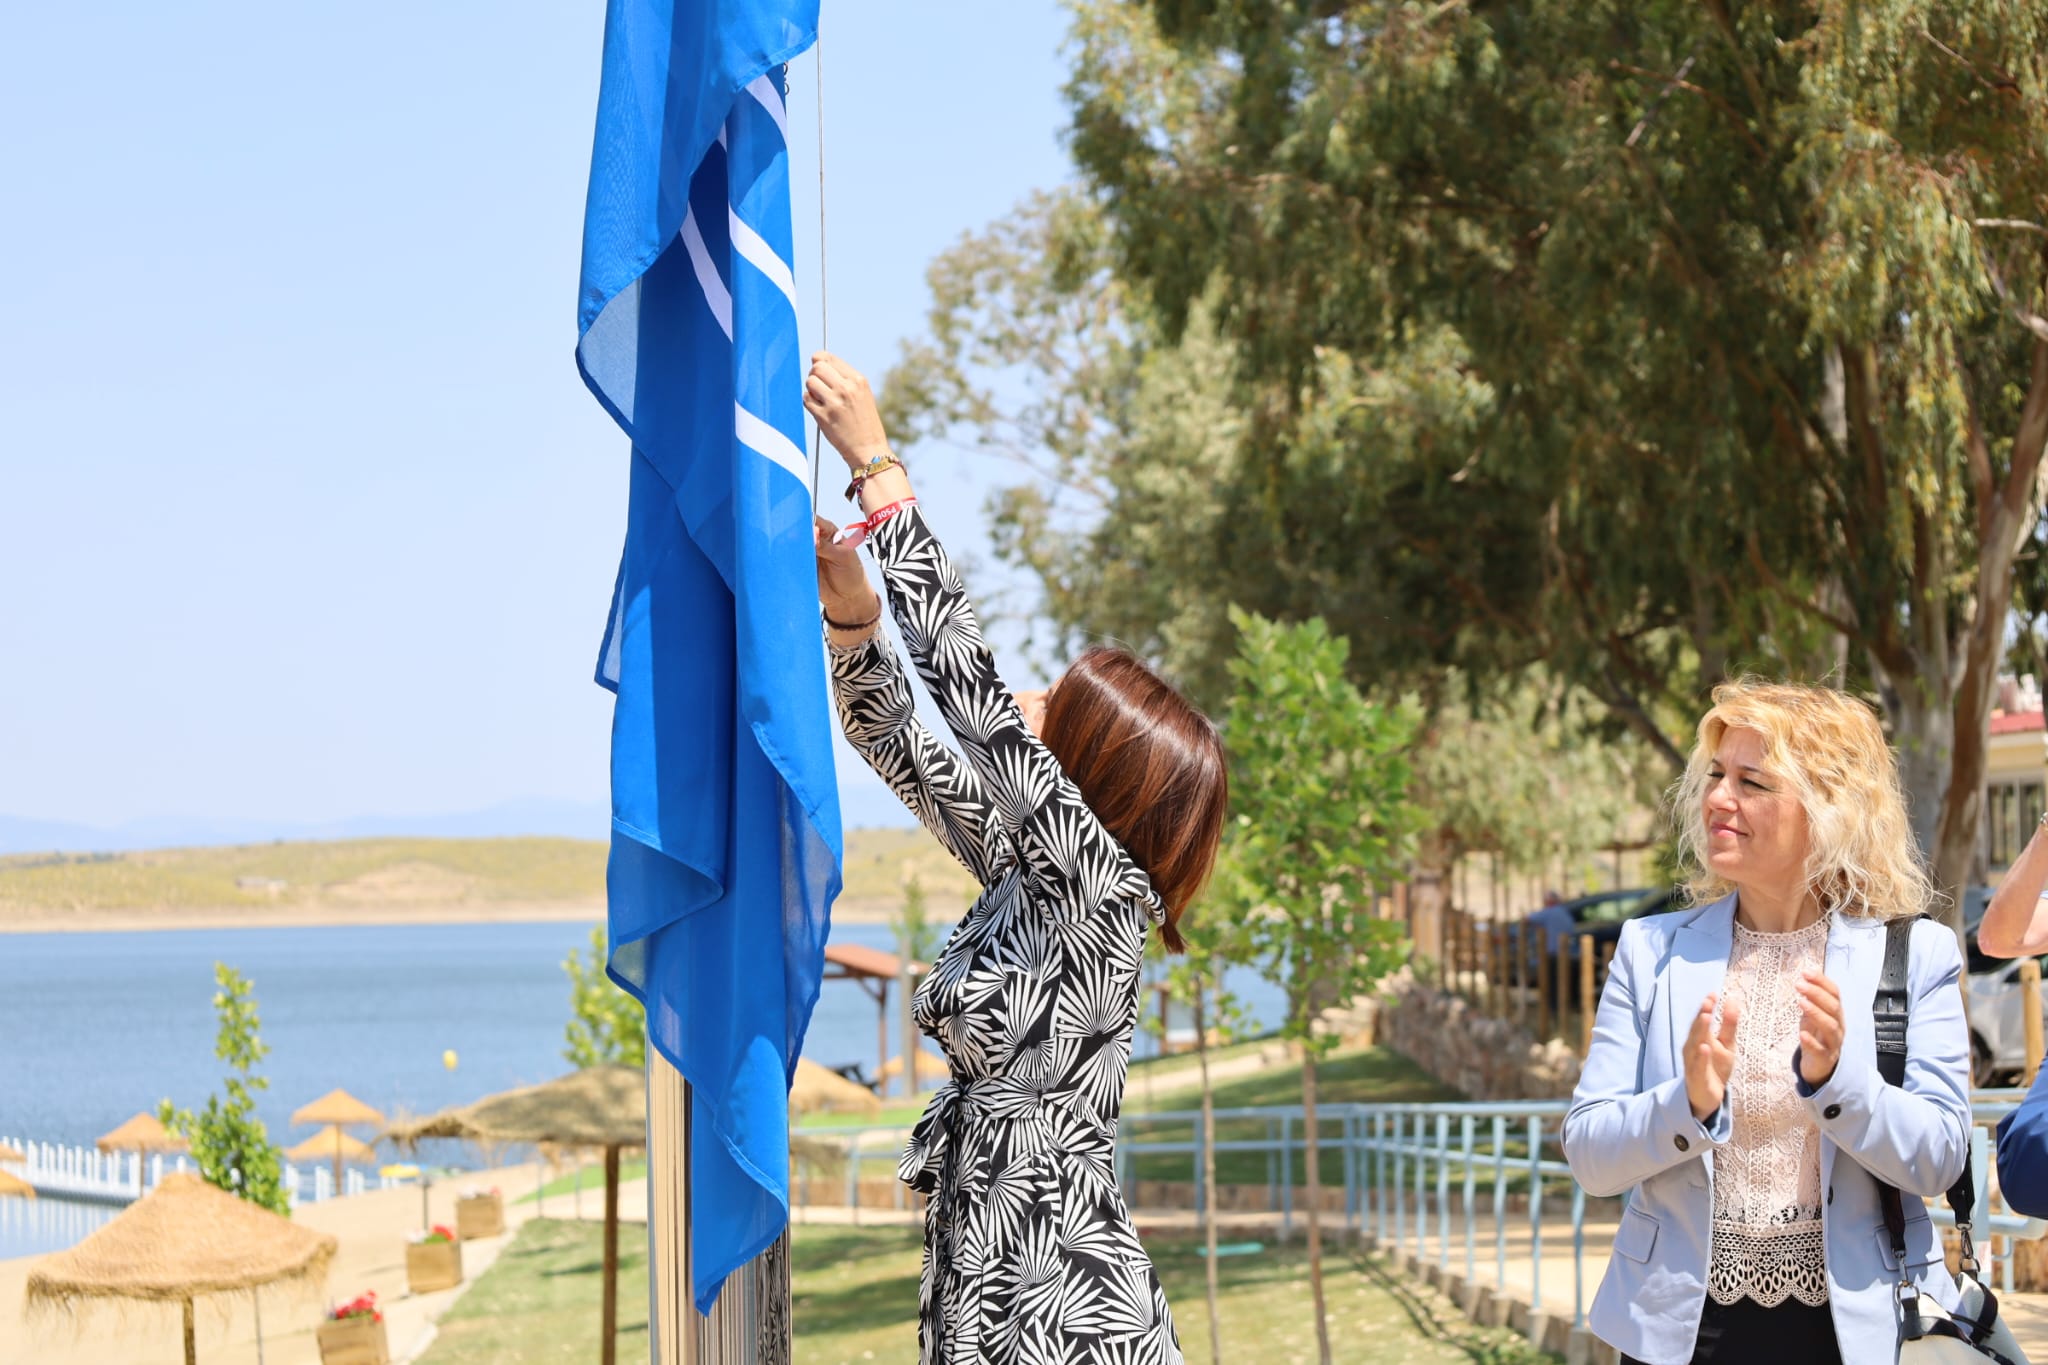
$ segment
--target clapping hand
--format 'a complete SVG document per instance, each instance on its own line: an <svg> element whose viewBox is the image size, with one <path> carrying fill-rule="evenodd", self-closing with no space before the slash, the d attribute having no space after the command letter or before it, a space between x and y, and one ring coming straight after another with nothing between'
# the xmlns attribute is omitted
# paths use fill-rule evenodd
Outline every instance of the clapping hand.
<svg viewBox="0 0 2048 1365"><path fill-rule="evenodd" d="M1740 1010L1734 998L1725 1002L1717 1029L1713 1020L1718 996L1710 994L1702 1002L1689 1031L1685 1045L1684 1066L1685 1087L1692 1114L1702 1124L1709 1122L1722 1106L1734 1060L1734 1047Z"/></svg>
<svg viewBox="0 0 2048 1365"><path fill-rule="evenodd" d="M1795 988L1800 998L1801 1010L1799 1071L1802 1079L1809 1088L1817 1089L1831 1078L1839 1062L1845 1031L1845 1020L1840 992L1834 982L1817 968L1809 967L1803 970Z"/></svg>

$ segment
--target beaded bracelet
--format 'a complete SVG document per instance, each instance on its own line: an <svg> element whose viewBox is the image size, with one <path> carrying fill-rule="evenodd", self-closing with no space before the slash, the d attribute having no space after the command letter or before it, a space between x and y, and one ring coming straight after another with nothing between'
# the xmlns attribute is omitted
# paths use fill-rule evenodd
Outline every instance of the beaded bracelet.
<svg viewBox="0 0 2048 1365"><path fill-rule="evenodd" d="M849 632L864 630L877 624L881 618L882 610L878 602L877 612L866 621L858 623L846 623L835 620L827 613L823 613L824 624L833 629Z"/></svg>

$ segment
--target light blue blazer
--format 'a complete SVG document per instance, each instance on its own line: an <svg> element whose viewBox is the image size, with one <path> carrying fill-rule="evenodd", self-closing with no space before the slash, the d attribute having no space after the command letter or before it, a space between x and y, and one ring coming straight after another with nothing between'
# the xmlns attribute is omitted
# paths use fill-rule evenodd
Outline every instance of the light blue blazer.
<svg viewBox="0 0 2048 1365"><path fill-rule="evenodd" d="M1691 1360L1704 1306L1710 1250L1714 1151L1731 1137L1727 1105L1704 1126L1689 1111L1681 1062L1684 1040L1705 995L1720 991L1732 945L1735 899L1732 895L1707 906L1626 922L1598 1007L1594 1036L1561 1136L1574 1178L1592 1195L1628 1195L1612 1254L1588 1323L1598 1337L1650 1365L1683 1365ZM1838 1070L1818 1091L1793 1078L1819 1129L1824 1232L1831 1312L1842 1357L1859 1365L1896 1360L1898 1336L1897 1268L1880 1210L1879 1179L1906 1193L1908 1267L1923 1293L1952 1309L1958 1294L1919 1196L1938 1196L1960 1176L1969 1147L1968 1043L1958 979L1962 960L1952 931L1930 920L1915 924L1910 942L1908 1063L1905 1087L1886 1086L1876 1068L1871 1010L1886 944L1882 923L1859 917L1837 917L1829 930L1825 970L1842 992L1848 1029Z"/></svg>

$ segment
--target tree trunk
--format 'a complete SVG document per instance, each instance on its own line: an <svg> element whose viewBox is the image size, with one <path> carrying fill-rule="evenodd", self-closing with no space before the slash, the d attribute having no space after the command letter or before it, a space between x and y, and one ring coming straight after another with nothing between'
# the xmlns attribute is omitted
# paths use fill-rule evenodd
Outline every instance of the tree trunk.
<svg viewBox="0 0 2048 1365"><path fill-rule="evenodd" d="M1411 919L1411 951L1441 961L1447 949L1445 926L1451 861L1443 840L1435 834L1426 834L1420 839L1410 877L1408 893Z"/></svg>
<svg viewBox="0 0 2048 1365"><path fill-rule="evenodd" d="M1955 750L1955 713L1945 679L1932 679L1923 674L1901 678L1885 677L1883 691L1885 708L1890 717L1911 831L1917 844L1932 862L1936 852L1936 834L1949 785Z"/></svg>
<svg viewBox="0 0 2048 1365"><path fill-rule="evenodd" d="M1208 1064L1205 1013L1206 982L1198 975L1195 982L1193 1016L1200 1073L1201 1100L1202 1186L1203 1228L1206 1247L1205 1288L1213 1365L1222 1365L1223 1358L1220 1345L1218 1247L1216 1216L1215 1128L1212 1089Z"/></svg>
<svg viewBox="0 0 2048 1365"><path fill-rule="evenodd" d="M1321 1255L1319 1145L1316 1093L1316 1062L1313 1048L1314 1038L1304 1041L1303 1062L1303 1084L1309 1267L1320 1365L1331 1365L1332 1359L1328 1329Z"/></svg>

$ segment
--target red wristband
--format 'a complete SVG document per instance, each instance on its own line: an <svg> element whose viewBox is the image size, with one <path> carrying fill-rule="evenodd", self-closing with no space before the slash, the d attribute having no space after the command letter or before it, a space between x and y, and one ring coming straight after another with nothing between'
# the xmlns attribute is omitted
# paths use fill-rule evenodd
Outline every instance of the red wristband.
<svg viewBox="0 0 2048 1365"><path fill-rule="evenodd" d="M856 548L879 526L906 508L916 504L916 496L910 496L879 508L862 520L851 523L836 533L833 539L834 544L844 544Z"/></svg>

